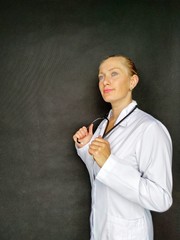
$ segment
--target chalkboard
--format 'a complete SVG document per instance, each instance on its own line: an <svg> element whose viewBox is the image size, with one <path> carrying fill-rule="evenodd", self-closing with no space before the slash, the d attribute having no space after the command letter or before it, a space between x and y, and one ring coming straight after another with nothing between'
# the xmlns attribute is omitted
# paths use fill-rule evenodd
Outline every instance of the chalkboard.
<svg viewBox="0 0 180 240"><path fill-rule="evenodd" d="M112 54L121 54L131 57L136 64L140 75L140 82L134 94L134 98L141 109L150 113L164 123L170 132L174 147L173 166L174 186L173 195L174 203L170 210L164 213L153 213L155 240L175 240L180 238L179 226L180 218L179 203L180 205L179 144L180 96L179 92L180 72L179 68L180 54L179 34L180 24L180 1L125 1L65 0L48 0L18 1L3 0L0 6L0 171L0 240L89 240L89 221L91 194L89 178L86 168L76 153L72 139L74 132L81 126L90 122L95 118L104 115L109 109L109 105L105 104L100 96L97 83L98 64L105 57Z"/></svg>

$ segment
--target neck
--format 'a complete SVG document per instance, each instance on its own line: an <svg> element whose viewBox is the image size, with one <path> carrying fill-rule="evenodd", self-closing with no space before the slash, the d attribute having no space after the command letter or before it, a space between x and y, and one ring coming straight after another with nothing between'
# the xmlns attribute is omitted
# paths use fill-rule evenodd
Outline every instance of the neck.
<svg viewBox="0 0 180 240"><path fill-rule="evenodd" d="M129 105L132 101L132 99L130 99L130 100L120 104L119 103L117 104L112 104L112 118L116 120L121 112L122 112L123 109Z"/></svg>

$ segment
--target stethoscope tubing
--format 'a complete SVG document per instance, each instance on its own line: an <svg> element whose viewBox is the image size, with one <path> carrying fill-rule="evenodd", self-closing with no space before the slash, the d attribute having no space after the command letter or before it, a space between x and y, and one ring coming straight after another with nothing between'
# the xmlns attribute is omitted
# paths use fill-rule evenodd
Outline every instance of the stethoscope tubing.
<svg viewBox="0 0 180 240"><path fill-rule="evenodd" d="M104 132L102 136L102 138L104 138L111 133L112 133L113 130L129 116L133 113L138 106L137 104L129 113L116 124L108 131L106 133L107 126L108 128L109 120L107 116L107 115L103 117L99 117L94 120L93 120L91 124L95 123L97 120L102 120L100 119L105 120L107 120L107 122ZM77 138L77 143L81 144L79 143L81 143Z"/></svg>

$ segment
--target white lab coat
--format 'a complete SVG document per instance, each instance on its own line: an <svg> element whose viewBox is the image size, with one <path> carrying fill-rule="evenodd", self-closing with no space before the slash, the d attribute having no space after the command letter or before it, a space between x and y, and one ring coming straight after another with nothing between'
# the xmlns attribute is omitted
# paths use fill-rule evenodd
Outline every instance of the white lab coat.
<svg viewBox="0 0 180 240"><path fill-rule="evenodd" d="M79 149L77 147L77 152L84 162L89 172L92 189L92 206L90 222L91 226L91 240L153 240L153 228L150 210L160 212L166 211L172 204L172 175L171 171L172 151L172 145L170 136L167 130L162 123L157 120L150 115L138 109L137 109L105 138L109 141L111 148L111 154L101 169L99 167L88 152L89 145L90 143ZM123 110L117 120L117 122L130 112L137 102L133 101L130 105ZM103 134L106 124L106 119L99 126L94 135L92 140L98 136Z"/></svg>

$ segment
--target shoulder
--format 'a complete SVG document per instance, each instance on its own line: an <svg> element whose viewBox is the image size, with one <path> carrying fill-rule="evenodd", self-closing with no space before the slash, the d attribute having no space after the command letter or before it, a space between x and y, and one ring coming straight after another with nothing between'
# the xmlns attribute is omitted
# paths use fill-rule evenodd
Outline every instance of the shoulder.
<svg viewBox="0 0 180 240"><path fill-rule="evenodd" d="M136 111L136 116L134 116L138 119L139 119L140 122L149 123L149 124L155 122L159 121L154 117L148 113L138 108Z"/></svg>
<svg viewBox="0 0 180 240"><path fill-rule="evenodd" d="M147 127L152 125L153 126L164 126L160 121L148 113L145 112L139 109L137 109L135 116L135 122L136 120L139 124L143 124Z"/></svg>
<svg viewBox="0 0 180 240"><path fill-rule="evenodd" d="M164 124L160 121L151 115L139 109L137 109L135 117L137 124L143 131L144 133L148 133L148 135L155 135L160 137L161 136L165 136L171 139L169 132Z"/></svg>

